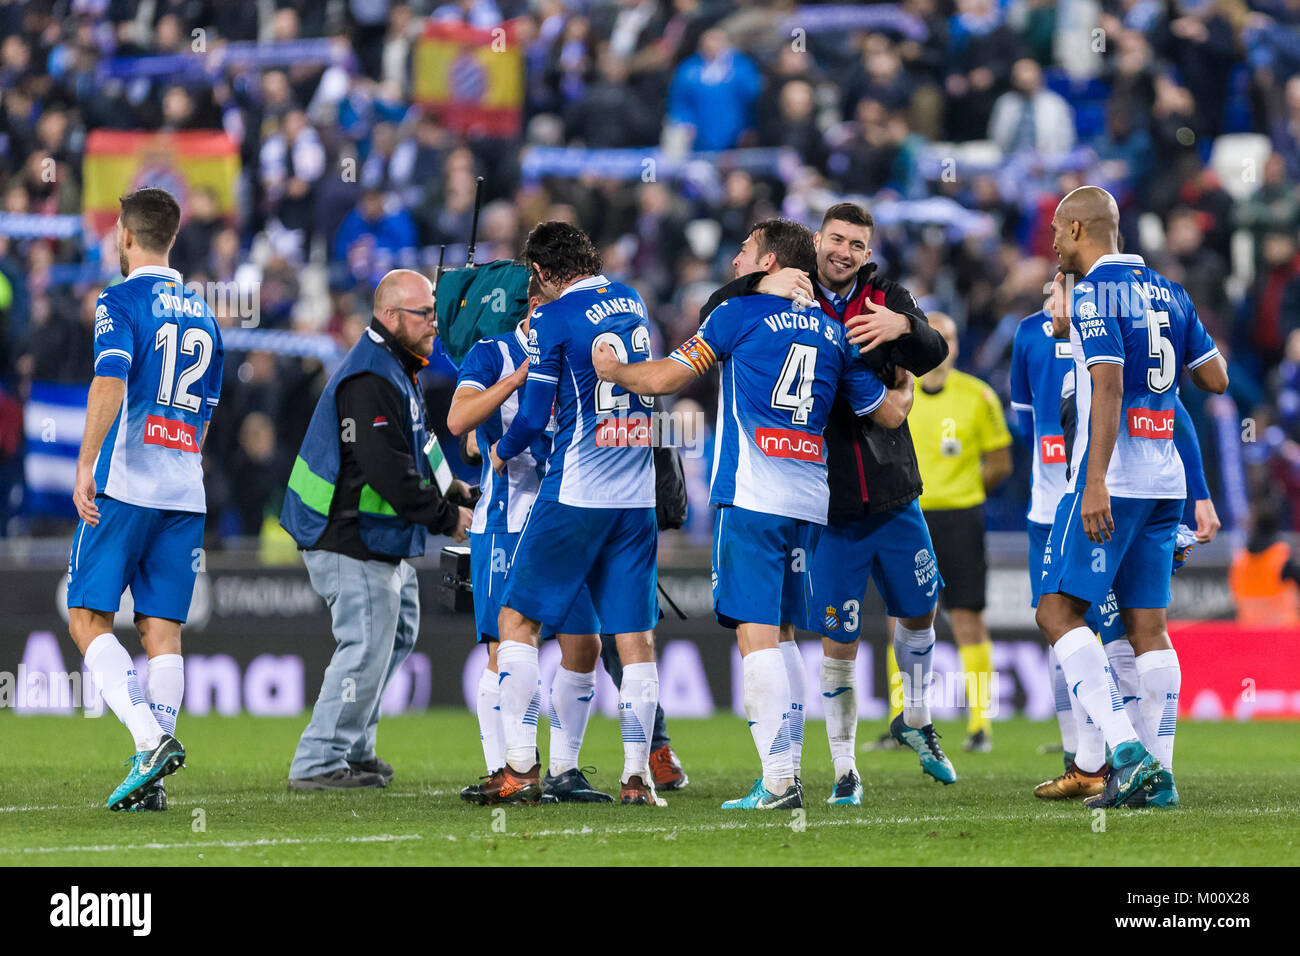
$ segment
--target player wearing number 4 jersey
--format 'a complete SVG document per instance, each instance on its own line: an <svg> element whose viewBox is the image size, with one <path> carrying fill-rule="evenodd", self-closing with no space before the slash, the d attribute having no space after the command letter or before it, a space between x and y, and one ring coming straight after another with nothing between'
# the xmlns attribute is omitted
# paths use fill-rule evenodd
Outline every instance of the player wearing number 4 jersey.
<svg viewBox="0 0 1300 956"><path fill-rule="evenodd" d="M67 597L71 634L106 702L131 732L136 747L128 775L107 801L111 810L166 808L160 780L184 764L185 752L173 735L183 692L180 629L187 616L199 561L206 507L200 453L210 417L218 402L223 364L222 342L215 320L201 297L185 289L180 274L166 265L179 226L180 208L162 189L145 188L122 198L116 240L125 281L102 292L95 312L94 369L73 497L80 517L70 552ZM128 586L132 591L136 625L149 660L147 690L141 687L130 656L112 633L113 617Z"/></svg>
<svg viewBox="0 0 1300 956"><path fill-rule="evenodd" d="M610 350L599 349L593 361L601 378L637 393L664 394L677 391L718 364L721 378L710 501L715 506L713 582L715 614L722 625L735 628L742 657L745 708L763 772L746 796L722 804L729 809L783 809L803 806L797 754L802 741L802 703L792 693L792 678L802 684L802 659L795 655L798 674L791 674L780 644L793 642L793 622L804 620L815 600L809 560L828 515L829 492L822 434L837 395L844 396L855 413L894 428L903 422L911 402L910 389L887 392L879 379L860 361L843 328L815 305L800 306L773 295L753 295L726 300L709 315L696 334L665 360L628 364ZM733 263L737 275L793 267L810 271L816 266L812 235L805 227L783 220L768 220L755 225Z"/></svg>
<svg viewBox="0 0 1300 956"><path fill-rule="evenodd" d="M1037 623L1053 647L1067 683L1112 750L1113 768L1103 792L1089 801L1089 806L1170 805L1175 801L1171 771L1143 746L1127 714L1104 651L1084 619L1089 606L1103 602L1112 588L1126 629L1140 663L1148 654L1146 687L1175 715L1180 676L1166 627L1176 530L1187 493L1183 467L1173 443L1175 387L1184 364L1199 388L1221 393L1227 389L1227 368L1184 289L1149 269L1140 257L1118 254L1118 209L1112 196L1098 187L1081 187L1063 198L1051 223L1062 272L1076 279L1072 292L1066 293L1063 274L1057 276L1050 308L1055 336L1069 335L1075 366L1075 433L1067 453L1069 482L1055 515L1044 557Z"/></svg>

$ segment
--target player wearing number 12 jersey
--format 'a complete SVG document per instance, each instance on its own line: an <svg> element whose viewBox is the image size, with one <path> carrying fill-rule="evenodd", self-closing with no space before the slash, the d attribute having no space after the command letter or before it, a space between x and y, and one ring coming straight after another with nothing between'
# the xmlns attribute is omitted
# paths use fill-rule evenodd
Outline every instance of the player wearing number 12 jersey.
<svg viewBox="0 0 1300 956"><path fill-rule="evenodd" d="M797 306L780 296L754 295L730 299L717 306L691 339L662 361L623 364L623 356L599 350L594 361L601 378L640 393L663 394L676 391L719 364L721 379L710 502L715 506L713 573L714 609L721 625L735 627L742 658L745 708L763 772L746 796L722 804L727 809L781 809L802 807L798 757L803 721L801 695L795 695L781 643L794 641L793 622L805 619L818 583L808 574L813 550L827 518L829 499L823 435L835 397L843 394L856 414L895 428L905 419L911 393L890 392L858 358L844 328L816 306ZM809 270L816 267L812 235L805 227L781 219L757 223L733 263L737 275L760 271L771 273L788 266Z"/></svg>
<svg viewBox="0 0 1300 956"><path fill-rule="evenodd" d="M183 692L180 630L187 617L200 558L206 505L200 454L209 419L218 402L223 364L222 340L215 319L201 297L185 288L180 274L166 265L181 220L179 205L165 190L145 188L122 198L116 237L124 281L102 292L95 313L93 374L73 499L80 517L69 558L67 598L71 633L104 699L133 735L136 751L127 777L107 801L112 810L165 808L160 779L184 764L185 752L173 735ZM128 586L132 591L136 624L149 661L146 697L129 655L112 633L113 617Z"/></svg>
<svg viewBox="0 0 1300 956"><path fill-rule="evenodd" d="M1171 805L1175 800L1171 774L1158 753L1147 752L1126 714L1107 657L1083 618L1089 606L1104 601L1112 587L1152 703L1176 716L1179 674L1165 622L1176 530L1187 493L1183 467L1173 442L1175 387L1183 365L1199 387L1221 393L1227 388L1226 367L1185 290L1149 269L1140 257L1118 254L1118 209L1112 196L1098 187L1081 187L1063 198L1051 223L1062 271L1078 279L1067 298L1060 275L1052 302L1054 334L1068 332L1075 365L1076 429L1067 452L1069 484L1056 512L1044 556L1037 622L1055 651L1071 691L1103 733L1114 759L1104 792L1088 801L1090 806L1119 806L1143 799L1150 805ZM1155 790L1168 793L1169 802L1145 798Z"/></svg>

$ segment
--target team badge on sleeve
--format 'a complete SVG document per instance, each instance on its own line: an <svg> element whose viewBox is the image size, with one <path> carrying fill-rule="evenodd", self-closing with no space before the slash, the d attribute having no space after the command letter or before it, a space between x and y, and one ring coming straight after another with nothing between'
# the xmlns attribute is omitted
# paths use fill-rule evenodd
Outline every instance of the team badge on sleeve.
<svg viewBox="0 0 1300 956"><path fill-rule="evenodd" d="M694 370L697 375L702 375L710 369L717 361L715 352L701 336L697 333L672 353L672 357L684 363Z"/></svg>

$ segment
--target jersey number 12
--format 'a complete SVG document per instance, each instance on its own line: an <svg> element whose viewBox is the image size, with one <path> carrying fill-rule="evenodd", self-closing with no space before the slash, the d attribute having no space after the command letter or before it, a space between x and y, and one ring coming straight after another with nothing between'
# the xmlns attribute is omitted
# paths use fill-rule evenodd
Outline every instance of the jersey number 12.
<svg viewBox="0 0 1300 956"><path fill-rule="evenodd" d="M187 328L180 340L180 353L196 356L195 361L184 370L177 380L175 375L177 356L178 326L176 322L167 322L160 326L155 337L155 351L162 350L162 368L157 399L159 405L171 406L197 413L201 406L201 397L191 393L190 388L204 376L212 358L212 340L207 331L197 327Z"/></svg>

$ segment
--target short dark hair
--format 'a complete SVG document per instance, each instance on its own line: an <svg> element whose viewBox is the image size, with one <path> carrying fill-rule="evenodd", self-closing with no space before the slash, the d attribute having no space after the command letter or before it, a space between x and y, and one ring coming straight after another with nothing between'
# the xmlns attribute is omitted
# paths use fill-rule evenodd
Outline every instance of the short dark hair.
<svg viewBox="0 0 1300 956"><path fill-rule="evenodd" d="M122 224L130 229L143 249L156 254L164 254L168 252L178 232L181 215L181 210L175 198L163 188L146 187L120 197Z"/></svg>
<svg viewBox="0 0 1300 956"><path fill-rule="evenodd" d="M752 227L751 232L757 243L759 257L768 253L774 254L779 266L800 269L812 275L816 275L816 255L812 232L801 224L786 219L774 218L761 221Z"/></svg>
<svg viewBox="0 0 1300 956"><path fill-rule="evenodd" d="M874 220L870 213L860 205L849 202L842 202L831 206L825 211L820 229L825 230L827 224L832 221L841 221L854 225L863 226L870 230L874 231Z"/></svg>
<svg viewBox="0 0 1300 956"><path fill-rule="evenodd" d="M602 267L601 256L587 233L578 227L566 222L554 220L540 223L531 230L524 244L522 256L532 273L534 265L545 272L552 283L561 284L583 276L600 274Z"/></svg>

